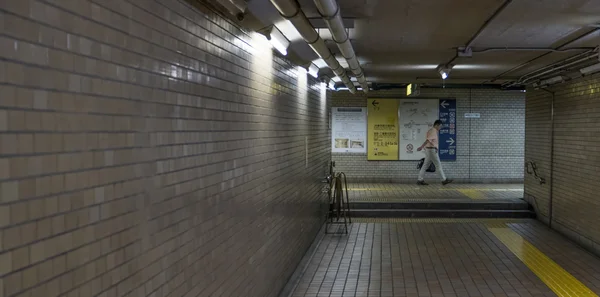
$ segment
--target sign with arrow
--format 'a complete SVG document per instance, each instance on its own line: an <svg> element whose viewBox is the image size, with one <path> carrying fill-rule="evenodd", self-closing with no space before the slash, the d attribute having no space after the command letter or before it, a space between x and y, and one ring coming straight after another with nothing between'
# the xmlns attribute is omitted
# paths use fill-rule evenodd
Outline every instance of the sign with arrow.
<svg viewBox="0 0 600 297"><path fill-rule="evenodd" d="M439 118L442 122L442 127L439 132L439 156L442 161L456 161L457 146L456 129L456 99L439 99Z"/></svg>
<svg viewBox="0 0 600 297"><path fill-rule="evenodd" d="M374 109L375 110L379 110L379 106L380 102L379 101L375 99L376 100L372 100L372 103L371 103Z"/></svg>

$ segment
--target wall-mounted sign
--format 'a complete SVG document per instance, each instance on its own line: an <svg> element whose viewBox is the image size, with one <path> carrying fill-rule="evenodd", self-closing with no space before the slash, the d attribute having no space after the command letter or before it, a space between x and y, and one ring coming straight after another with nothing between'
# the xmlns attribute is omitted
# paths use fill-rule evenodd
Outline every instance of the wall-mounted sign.
<svg viewBox="0 0 600 297"><path fill-rule="evenodd" d="M395 99L367 99L367 115L368 155L368 160L398 160L398 111L399 101Z"/></svg>
<svg viewBox="0 0 600 297"><path fill-rule="evenodd" d="M410 96L414 97L419 95L420 93L420 89L418 84L408 84L406 88L406 95L407 97Z"/></svg>
<svg viewBox="0 0 600 297"><path fill-rule="evenodd" d="M365 153L367 145L367 117L366 108L362 107L332 107L332 152L339 153Z"/></svg>
<svg viewBox="0 0 600 297"><path fill-rule="evenodd" d="M456 100L452 99L439 99L439 118L442 122L442 127L439 132L439 156L441 160L452 161L456 161L456 150L457 146L456 131Z"/></svg>
<svg viewBox="0 0 600 297"><path fill-rule="evenodd" d="M439 117L438 99L401 99L399 107L399 160L419 160L425 157L424 153L416 150L425 142L427 131L432 128L433 124Z"/></svg>
<svg viewBox="0 0 600 297"><path fill-rule="evenodd" d="M464 118L480 118L481 114L480 116L480 113L465 113L464 116Z"/></svg>

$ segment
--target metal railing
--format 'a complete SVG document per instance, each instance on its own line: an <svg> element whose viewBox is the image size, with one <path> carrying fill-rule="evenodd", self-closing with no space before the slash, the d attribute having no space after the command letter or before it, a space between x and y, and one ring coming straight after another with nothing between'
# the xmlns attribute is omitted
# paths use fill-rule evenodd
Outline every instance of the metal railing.
<svg viewBox="0 0 600 297"><path fill-rule="evenodd" d="M541 185L545 184L546 182L545 178L541 177L538 172L536 163L533 161L529 161L527 162L526 163L526 170L527 174L534 175L534 177L540 184Z"/></svg>
<svg viewBox="0 0 600 297"><path fill-rule="evenodd" d="M328 182L329 210L327 213L326 226L325 233L339 233L348 234L348 225L351 224L348 190L347 179L345 174L342 172L340 173L334 173L326 178ZM344 225L342 232L340 232L338 227L337 232L329 232L330 226L333 225Z"/></svg>

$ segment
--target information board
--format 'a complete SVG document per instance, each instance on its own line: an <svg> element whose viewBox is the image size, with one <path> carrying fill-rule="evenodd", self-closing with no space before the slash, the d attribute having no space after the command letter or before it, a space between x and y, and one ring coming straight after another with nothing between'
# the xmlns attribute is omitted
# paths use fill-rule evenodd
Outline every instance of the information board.
<svg viewBox="0 0 600 297"><path fill-rule="evenodd" d="M367 99L367 121L368 155L368 160L398 160L398 111L399 101L395 99Z"/></svg>
<svg viewBox="0 0 600 297"><path fill-rule="evenodd" d="M332 119L332 152L339 153L366 153L367 127L367 115L366 108L362 107L333 107L331 115Z"/></svg>
<svg viewBox="0 0 600 297"><path fill-rule="evenodd" d="M456 137L456 100L452 99L439 99L439 118L442 122L442 127L439 132L439 156L442 161L456 161L456 150L457 146Z"/></svg>
<svg viewBox="0 0 600 297"><path fill-rule="evenodd" d="M400 99L399 112L399 132L400 136L399 145L400 150L399 155L399 160L419 160L425 157L424 152L418 152L417 148L421 146L425 140L428 130L433 127L433 123L439 118L439 99Z"/></svg>

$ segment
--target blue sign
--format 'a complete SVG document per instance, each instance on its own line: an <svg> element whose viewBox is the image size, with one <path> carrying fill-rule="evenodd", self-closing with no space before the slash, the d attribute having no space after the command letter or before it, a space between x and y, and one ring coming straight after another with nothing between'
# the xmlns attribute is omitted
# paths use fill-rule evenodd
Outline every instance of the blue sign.
<svg viewBox="0 0 600 297"><path fill-rule="evenodd" d="M456 161L456 150L457 146L456 137L456 100L452 99L439 99L439 118L442 122L442 126L439 132L439 156L441 161Z"/></svg>

